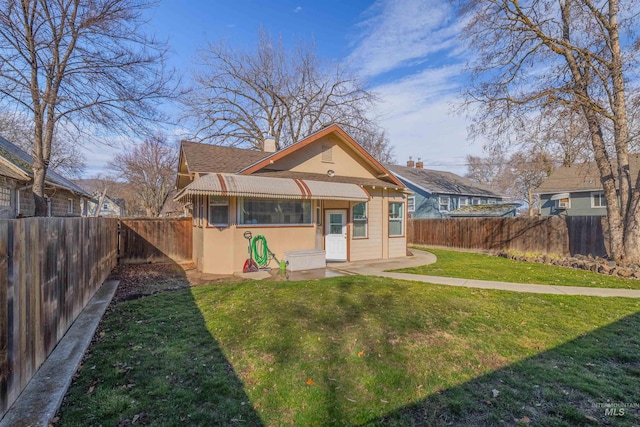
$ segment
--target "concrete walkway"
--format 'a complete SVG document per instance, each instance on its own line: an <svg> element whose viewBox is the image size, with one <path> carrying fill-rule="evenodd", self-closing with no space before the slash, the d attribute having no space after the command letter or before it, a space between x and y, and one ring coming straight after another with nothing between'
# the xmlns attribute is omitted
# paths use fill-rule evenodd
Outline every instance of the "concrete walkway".
<svg viewBox="0 0 640 427"><path fill-rule="evenodd" d="M391 272L385 271L397 269L415 267L435 263L437 258L431 253L419 250L412 250L413 256L382 261L364 261L329 264L326 268L345 274L372 275L396 279L452 286L502 290L521 292L545 294L576 295L607 297L617 297L640 298L640 290L600 288L515 283L443 277Z"/></svg>
<svg viewBox="0 0 640 427"><path fill-rule="evenodd" d="M102 317L117 288L118 281L106 281L99 289L37 372L0 422L0 427L47 427L57 412L75 373Z"/></svg>

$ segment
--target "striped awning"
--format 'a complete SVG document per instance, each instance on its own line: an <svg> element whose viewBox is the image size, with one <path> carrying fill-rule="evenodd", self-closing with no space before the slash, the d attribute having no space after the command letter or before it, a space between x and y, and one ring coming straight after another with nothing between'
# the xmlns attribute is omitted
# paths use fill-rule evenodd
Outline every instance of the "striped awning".
<svg viewBox="0 0 640 427"><path fill-rule="evenodd" d="M215 173L206 175L197 179L179 192L174 199L176 202L194 195L233 196L289 199L338 200L365 201L369 200L369 194L360 185L336 182L327 182L299 179L264 177L245 175Z"/></svg>
<svg viewBox="0 0 640 427"><path fill-rule="evenodd" d="M567 192L563 193L561 193L555 194L549 199L553 201L557 200L568 199L570 196L571 195Z"/></svg>

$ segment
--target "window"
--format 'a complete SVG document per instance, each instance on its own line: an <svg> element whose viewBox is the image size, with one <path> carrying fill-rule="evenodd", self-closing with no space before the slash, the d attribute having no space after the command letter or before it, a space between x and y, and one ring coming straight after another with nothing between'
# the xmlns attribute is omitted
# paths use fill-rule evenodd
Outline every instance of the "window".
<svg viewBox="0 0 640 427"><path fill-rule="evenodd" d="M103 210L108 210L108 204L106 201L104 204L103 202L102 209Z"/></svg>
<svg viewBox="0 0 640 427"><path fill-rule="evenodd" d="M450 209L450 197L446 196L439 196L439 209L441 212L444 211L449 211Z"/></svg>
<svg viewBox="0 0 640 427"><path fill-rule="evenodd" d="M409 196L407 200L407 204L408 212L415 212L415 196Z"/></svg>
<svg viewBox="0 0 640 427"><path fill-rule="evenodd" d="M265 225L308 225L312 224L312 206L310 200L289 200L267 199L241 199L239 206L239 224L246 225L256 224Z"/></svg>
<svg viewBox="0 0 640 427"><path fill-rule="evenodd" d="M497 203L496 199L488 199L488 204L490 205L495 204Z"/></svg>
<svg viewBox="0 0 640 427"><path fill-rule="evenodd" d="M72 214L74 211L74 206L73 199L69 198L68 200L67 207L67 212L68 214Z"/></svg>
<svg viewBox="0 0 640 427"><path fill-rule="evenodd" d="M393 202L389 204L389 236L404 236L404 203Z"/></svg>
<svg viewBox="0 0 640 427"><path fill-rule="evenodd" d="M594 208L605 208L606 206L606 200L603 192L595 192L591 193L591 207Z"/></svg>
<svg viewBox="0 0 640 427"><path fill-rule="evenodd" d="M474 205L478 205L482 203L481 202L480 199L476 198L472 198L472 203L470 204Z"/></svg>
<svg viewBox="0 0 640 427"><path fill-rule="evenodd" d="M353 238L367 238L367 225L368 221L367 216L367 202L358 203L352 207L353 236Z"/></svg>
<svg viewBox="0 0 640 427"><path fill-rule="evenodd" d="M205 207L204 196L198 196L199 213L198 218L198 226L203 226L205 214Z"/></svg>
<svg viewBox="0 0 640 427"><path fill-rule="evenodd" d="M557 208L560 209L570 209L571 205L570 198L563 198L557 200Z"/></svg>
<svg viewBox="0 0 640 427"><path fill-rule="evenodd" d="M11 190L8 188L4 187L0 187L0 206L11 206Z"/></svg>
<svg viewBox="0 0 640 427"><path fill-rule="evenodd" d="M459 206L465 206L469 205L469 198L467 197L459 197Z"/></svg>
<svg viewBox="0 0 640 427"><path fill-rule="evenodd" d="M217 197L209 196L209 202L208 221L209 225L216 226L225 226L229 225L229 199L225 197Z"/></svg>
<svg viewBox="0 0 640 427"><path fill-rule="evenodd" d="M81 199L80 202L80 212L81 216L86 216L87 212L86 211L86 203L85 199Z"/></svg>

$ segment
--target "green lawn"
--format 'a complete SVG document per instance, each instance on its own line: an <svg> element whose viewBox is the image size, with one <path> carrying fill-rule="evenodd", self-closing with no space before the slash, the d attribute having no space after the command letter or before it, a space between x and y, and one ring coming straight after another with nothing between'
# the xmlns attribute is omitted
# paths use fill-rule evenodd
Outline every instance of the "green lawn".
<svg viewBox="0 0 640 427"><path fill-rule="evenodd" d="M437 263L424 266L394 270L398 272L415 274L508 282L565 286L635 289L640 289L640 280L615 277L582 270L530 262L517 261L495 256L468 252L419 248L415 247L411 250L425 250L437 256Z"/></svg>
<svg viewBox="0 0 640 427"><path fill-rule="evenodd" d="M207 286L153 296L117 304L102 322L96 340L64 402L57 426L124 425L130 422L147 425L295 425L310 426L339 425L515 425L595 425L599 422L630 426L640 424L640 409L632 409L615 418L596 405L608 402L634 403L640 395L640 300L527 294L440 286L361 276L350 276L315 281L293 282L248 282Z"/></svg>

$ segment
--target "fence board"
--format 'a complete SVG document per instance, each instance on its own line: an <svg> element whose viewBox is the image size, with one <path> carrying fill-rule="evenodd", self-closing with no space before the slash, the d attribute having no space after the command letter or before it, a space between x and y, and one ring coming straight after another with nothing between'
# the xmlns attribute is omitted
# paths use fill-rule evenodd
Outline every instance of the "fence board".
<svg viewBox="0 0 640 427"><path fill-rule="evenodd" d="M184 261L192 259L192 222L190 218L182 219L125 219L120 221L120 240L119 244L120 262L125 263L175 261Z"/></svg>
<svg viewBox="0 0 640 427"><path fill-rule="evenodd" d="M507 250L522 252L557 254L565 256L580 254L606 257L602 217L561 217L555 216L540 218L459 218L437 219L409 219L408 224L408 243L413 244L420 244L456 248L492 251Z"/></svg>
<svg viewBox="0 0 640 427"><path fill-rule="evenodd" d="M0 417L4 414L106 278L117 261L117 219L101 218L29 218L14 220L0 220Z"/></svg>

